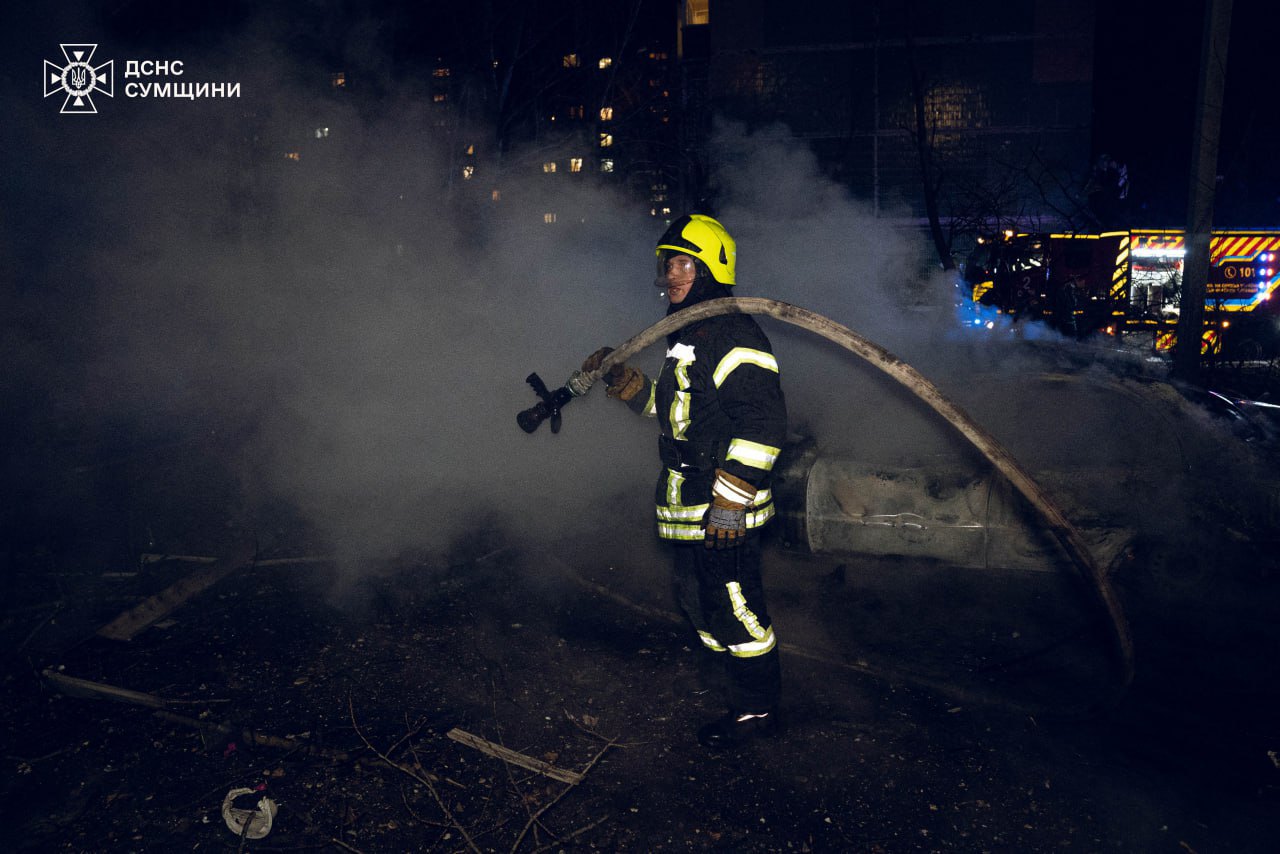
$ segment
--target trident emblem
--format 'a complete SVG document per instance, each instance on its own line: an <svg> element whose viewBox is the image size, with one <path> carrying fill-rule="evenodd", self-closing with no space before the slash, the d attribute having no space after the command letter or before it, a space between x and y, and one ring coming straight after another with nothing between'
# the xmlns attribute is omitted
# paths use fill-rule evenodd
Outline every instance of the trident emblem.
<svg viewBox="0 0 1280 854"><path fill-rule="evenodd" d="M60 91L67 94L60 112L64 114L73 113L97 114L97 110L92 98L92 93L97 92L113 98L113 60L95 67L91 63L97 44L60 44L61 49L67 64L60 66L48 60L44 61L44 98Z"/></svg>

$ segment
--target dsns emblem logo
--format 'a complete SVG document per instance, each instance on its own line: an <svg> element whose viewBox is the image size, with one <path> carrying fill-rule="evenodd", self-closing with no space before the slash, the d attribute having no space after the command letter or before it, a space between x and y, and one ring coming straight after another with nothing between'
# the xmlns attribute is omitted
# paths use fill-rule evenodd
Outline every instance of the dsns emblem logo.
<svg viewBox="0 0 1280 854"><path fill-rule="evenodd" d="M44 61L44 98L59 92L65 92L66 96L60 114L76 113L96 114L97 110L91 95L96 91L113 98L113 60L96 67L92 66L92 57L97 48L97 44L61 44L61 49L67 64L60 66L48 60Z"/></svg>

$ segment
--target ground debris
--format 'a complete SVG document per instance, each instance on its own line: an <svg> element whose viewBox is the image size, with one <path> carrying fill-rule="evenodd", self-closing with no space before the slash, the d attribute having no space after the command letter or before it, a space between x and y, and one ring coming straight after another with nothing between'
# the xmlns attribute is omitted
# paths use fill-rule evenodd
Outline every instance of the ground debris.
<svg viewBox="0 0 1280 854"><path fill-rule="evenodd" d="M923 691L892 690L841 665L851 650L872 660L910 662L858 639L836 651L820 637L803 635L796 602L780 601L775 619L792 643L829 651L830 664L785 650L789 726L784 736L733 755L707 757L695 745L696 724L720 712L717 695L696 692L697 649L672 621L641 613L617 596L604 598L564 574L524 584L519 557L455 570L406 566L405 571L337 586L338 571L241 573L224 599L215 588L186 603L177 626L124 645L95 638L44 656L66 680L86 677L88 695L118 702L92 704L16 665L5 678L15 703L0 715L9 739L9 819L34 850L236 850L217 809L228 788L261 787L283 810L267 844L275 850L532 852L592 850L770 851L1057 850L1068 840L1115 839L1115 850L1155 850L1182 839L1199 850L1266 851L1267 798L1240 785L1228 793L1204 792L1176 773L1149 774L1106 729L1046 720L1030 727L1016 714L966 702L962 710ZM454 730L580 779L572 784L488 753L448 735ZM894 616L840 600L849 628ZM1275 775L1274 742L1250 742L1250 759ZM1133 816L1186 814L1156 838ZM609 580L626 598L663 606L664 599ZM86 638L108 615L99 613L75 637ZM120 685L145 687L138 703ZM352 697L363 718L352 732ZM1210 819L1217 839L1192 817ZM883 577L896 579L904 569L890 565ZM21 689L31 682L58 691ZM860 590L862 571L846 585ZM12 628L18 641L30 626Z"/></svg>
<svg viewBox="0 0 1280 854"><path fill-rule="evenodd" d="M573 785L580 783L583 777L579 773L557 768L546 762L530 757L457 728L453 728L447 734L448 738L506 762L519 766L556 780Z"/></svg>
<svg viewBox="0 0 1280 854"><path fill-rule="evenodd" d="M167 707L167 701L158 696L66 675L46 667L42 672L42 677L51 685L63 693L71 696L92 699L106 699L158 709Z"/></svg>
<svg viewBox="0 0 1280 854"><path fill-rule="evenodd" d="M98 635L107 639L125 641L130 640L140 632L162 619L193 597L230 575L250 564L254 556L254 547L246 544L239 547L227 558L213 563L209 567L183 579L126 611L98 630Z"/></svg>

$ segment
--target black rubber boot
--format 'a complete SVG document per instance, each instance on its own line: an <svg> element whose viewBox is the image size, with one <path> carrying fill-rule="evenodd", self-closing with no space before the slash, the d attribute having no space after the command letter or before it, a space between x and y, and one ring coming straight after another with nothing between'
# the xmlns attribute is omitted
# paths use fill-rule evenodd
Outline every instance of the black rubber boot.
<svg viewBox="0 0 1280 854"><path fill-rule="evenodd" d="M698 740L701 745L710 749L719 750L735 747L757 737L772 737L780 731L780 722L777 709L768 712L760 713L730 712L717 720L703 726L698 730Z"/></svg>
<svg viewBox="0 0 1280 854"><path fill-rule="evenodd" d="M693 662L681 661L672 683L673 695L678 698L701 697L709 694L722 697L728 692L728 680L721 654L695 649Z"/></svg>

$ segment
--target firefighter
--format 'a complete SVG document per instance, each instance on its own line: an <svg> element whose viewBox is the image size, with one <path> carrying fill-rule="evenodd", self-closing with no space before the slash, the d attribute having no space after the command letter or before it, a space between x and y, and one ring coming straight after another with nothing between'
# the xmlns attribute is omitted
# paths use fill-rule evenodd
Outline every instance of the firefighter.
<svg viewBox="0 0 1280 854"><path fill-rule="evenodd" d="M1079 305L1079 289L1081 282L1081 277L1077 274L1072 274L1061 284L1056 295L1054 313L1055 325L1064 336L1075 339L1081 337L1076 313Z"/></svg>
<svg viewBox="0 0 1280 854"><path fill-rule="evenodd" d="M666 358L655 381L628 365L615 365L607 375L609 396L625 401L634 412L658 419L661 468L656 490L657 533L672 547L676 593L703 646L723 658L728 677L728 713L697 730L700 744L718 750L779 730L780 670L775 635L767 612L762 581L760 530L775 514L769 478L786 434L786 413L777 364L766 335L748 314L730 314L699 320L669 335ZM667 291L669 315L711 299L730 296L735 283L736 243L716 219L693 213L675 220L657 244L657 285ZM585 360L583 371L597 370L610 350L604 347Z"/></svg>

